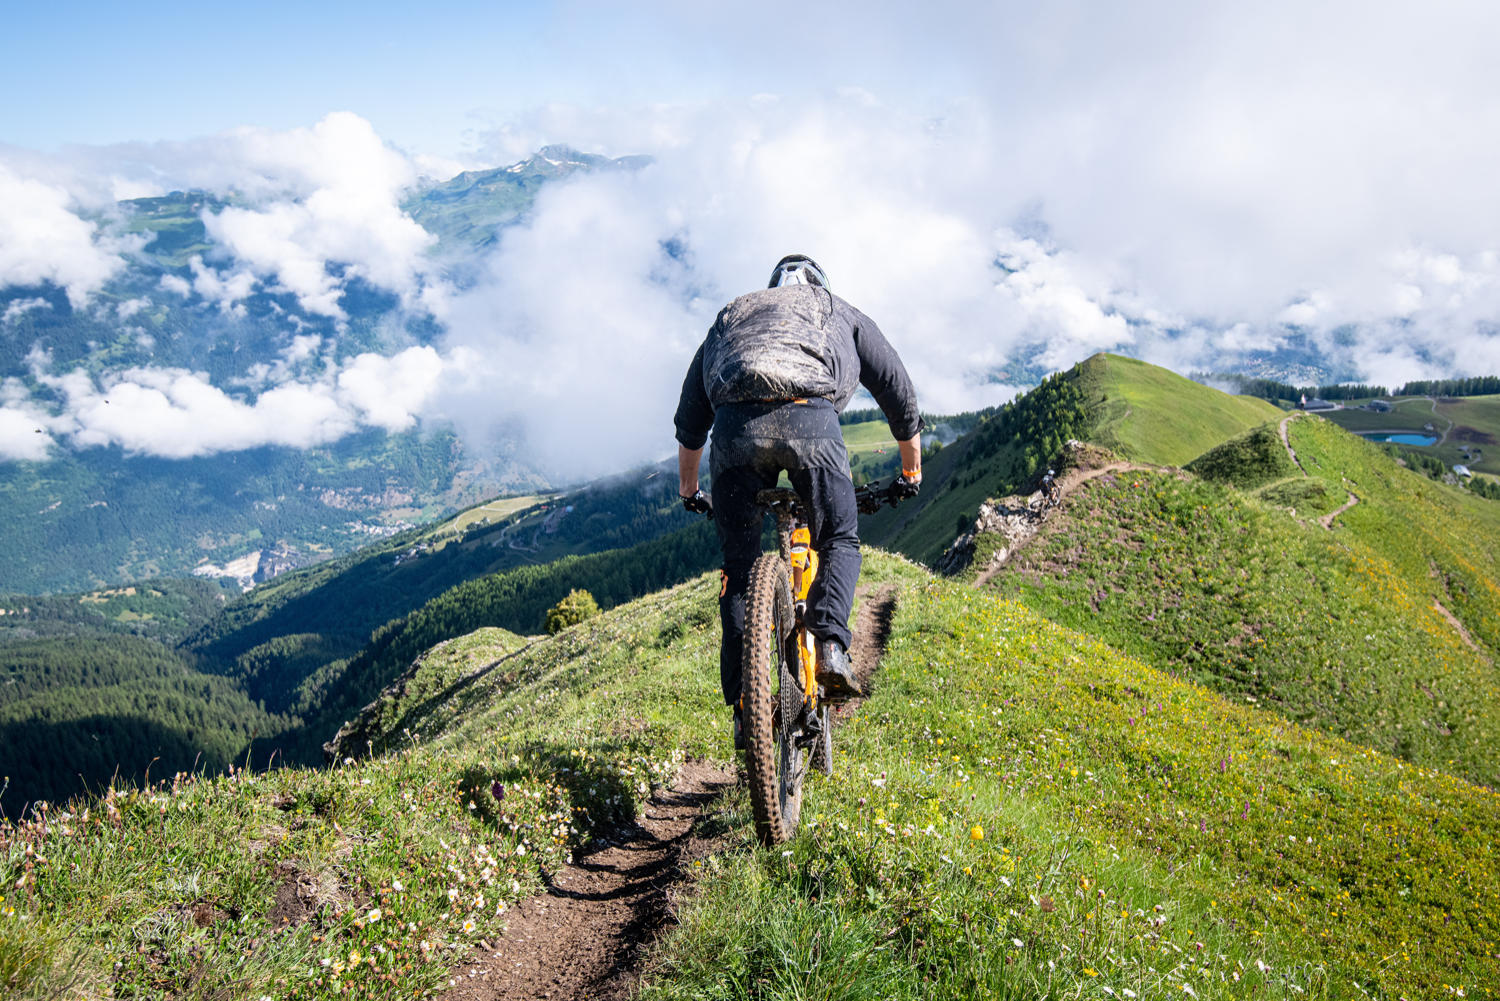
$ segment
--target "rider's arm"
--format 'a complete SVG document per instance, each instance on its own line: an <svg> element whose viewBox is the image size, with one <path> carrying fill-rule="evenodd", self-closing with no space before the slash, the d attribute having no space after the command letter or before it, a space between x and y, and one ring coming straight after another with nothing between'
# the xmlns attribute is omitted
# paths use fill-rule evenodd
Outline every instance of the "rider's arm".
<svg viewBox="0 0 1500 1001"><path fill-rule="evenodd" d="M700 453L706 442L714 420L714 409L708 397L703 378L703 348L701 344L691 363L683 382L679 403L674 420L677 441L682 449ZM697 466L696 462L693 467L695 480Z"/></svg>
<svg viewBox="0 0 1500 1001"><path fill-rule="evenodd" d="M902 474L906 479L920 482L922 463L920 434L915 434L909 439L897 442L901 460Z"/></svg>
<svg viewBox="0 0 1500 1001"><path fill-rule="evenodd" d="M851 323L860 366L859 381L871 394L887 419L892 435L901 446L904 466L907 459L906 443L916 444L923 425L914 389L902 361L876 324L861 312L842 302L842 307L848 310L847 319ZM916 462L920 464L920 448L917 444Z"/></svg>
<svg viewBox="0 0 1500 1001"><path fill-rule="evenodd" d="M678 453L679 481L679 497L688 498L695 496L699 489L699 471L703 452L703 448L691 449L679 444Z"/></svg>

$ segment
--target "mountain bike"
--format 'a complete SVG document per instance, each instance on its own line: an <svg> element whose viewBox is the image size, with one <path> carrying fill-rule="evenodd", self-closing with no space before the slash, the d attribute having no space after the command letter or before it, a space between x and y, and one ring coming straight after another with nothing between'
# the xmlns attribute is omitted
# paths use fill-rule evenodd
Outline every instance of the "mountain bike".
<svg viewBox="0 0 1500 1001"><path fill-rule="evenodd" d="M807 598L818 571L818 556L811 546L810 530L798 495L790 489L772 488L757 493L757 505L777 518L778 552L761 554L752 567L746 596L741 696L741 708L746 747L746 768L758 839L768 846L788 840L796 830L800 816L803 782L810 767L832 774L832 725L828 704L817 682L817 643L803 623ZM861 513L874 513L884 502L894 506L901 498L894 481L888 486L867 485L856 490L856 502Z"/></svg>

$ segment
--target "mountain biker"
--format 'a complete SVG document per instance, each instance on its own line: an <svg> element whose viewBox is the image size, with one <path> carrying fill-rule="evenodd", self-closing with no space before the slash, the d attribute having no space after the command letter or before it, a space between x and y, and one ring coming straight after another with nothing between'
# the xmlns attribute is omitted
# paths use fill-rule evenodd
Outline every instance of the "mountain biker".
<svg viewBox="0 0 1500 1001"><path fill-rule="evenodd" d="M736 744L740 744L739 697L745 597L751 566L760 553L763 517L755 494L774 485L783 469L804 503L820 568L808 598L805 622L817 641L818 681L833 699L861 693L847 652L852 638L847 625L860 566L855 492L838 418L860 384L870 392L886 417L901 456L902 474L893 486L898 496L915 496L921 481L920 418L914 389L900 358L873 321L829 290L825 274L810 257L789 254L776 264L767 288L738 297L723 308L689 365L675 417L680 495L687 510L714 515L723 553L720 605L722 632L720 667L723 698L734 709ZM715 496L712 502L699 487L699 467L710 429L714 438L709 467Z"/></svg>
<svg viewBox="0 0 1500 1001"><path fill-rule="evenodd" d="M1056 481L1055 469L1049 468L1041 479L1041 490L1045 501L1050 504L1054 504L1058 501L1059 486Z"/></svg>

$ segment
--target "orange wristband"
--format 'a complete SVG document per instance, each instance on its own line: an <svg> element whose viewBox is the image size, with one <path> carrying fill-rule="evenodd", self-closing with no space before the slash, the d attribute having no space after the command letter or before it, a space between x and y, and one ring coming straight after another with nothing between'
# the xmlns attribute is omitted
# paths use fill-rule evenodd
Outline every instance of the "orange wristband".
<svg viewBox="0 0 1500 1001"><path fill-rule="evenodd" d="M902 476L909 479L921 477L921 469L911 470L903 469Z"/></svg>

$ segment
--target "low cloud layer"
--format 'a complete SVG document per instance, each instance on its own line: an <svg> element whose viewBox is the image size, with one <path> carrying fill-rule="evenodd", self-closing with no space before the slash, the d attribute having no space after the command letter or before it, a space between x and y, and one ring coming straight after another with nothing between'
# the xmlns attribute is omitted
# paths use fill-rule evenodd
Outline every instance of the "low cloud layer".
<svg viewBox="0 0 1500 1001"><path fill-rule="evenodd" d="M19 176L0 161L0 286L29 286L49 282L65 288L71 303L78 308L125 264L120 256L133 242L101 235L97 226L76 214L74 200L65 189L35 179Z"/></svg>
<svg viewBox="0 0 1500 1001"><path fill-rule="evenodd" d="M357 277L399 296L408 307L441 312L445 288L426 256L435 239L400 209L400 199L420 178L418 163L382 140L364 118L339 111L309 127L282 132L247 127L192 142L141 144L77 150L55 157L0 151L0 287L50 281L64 288L76 308L125 265L123 256L147 242L142 238L122 239L84 215L109 216L117 199L159 196L174 190L203 190L235 199L236 204L202 214L217 257L194 262L192 283L171 275L172 289L184 293L191 287L229 310L257 289L289 292L309 314L344 320L340 299L348 280Z"/></svg>
<svg viewBox="0 0 1500 1001"><path fill-rule="evenodd" d="M130 368L97 380L80 369L58 375L39 367L35 378L61 402L56 408L43 407L15 379L8 380L0 397L0 458L45 459L53 445L63 440L76 447L117 446L129 453L181 458L269 445L304 448L331 442L361 427L378 427L394 432L412 428L445 379L447 364L432 347L412 347L389 358L369 353L356 356L332 373L313 379L293 375L256 393L230 393L211 384L204 374L180 369Z"/></svg>

